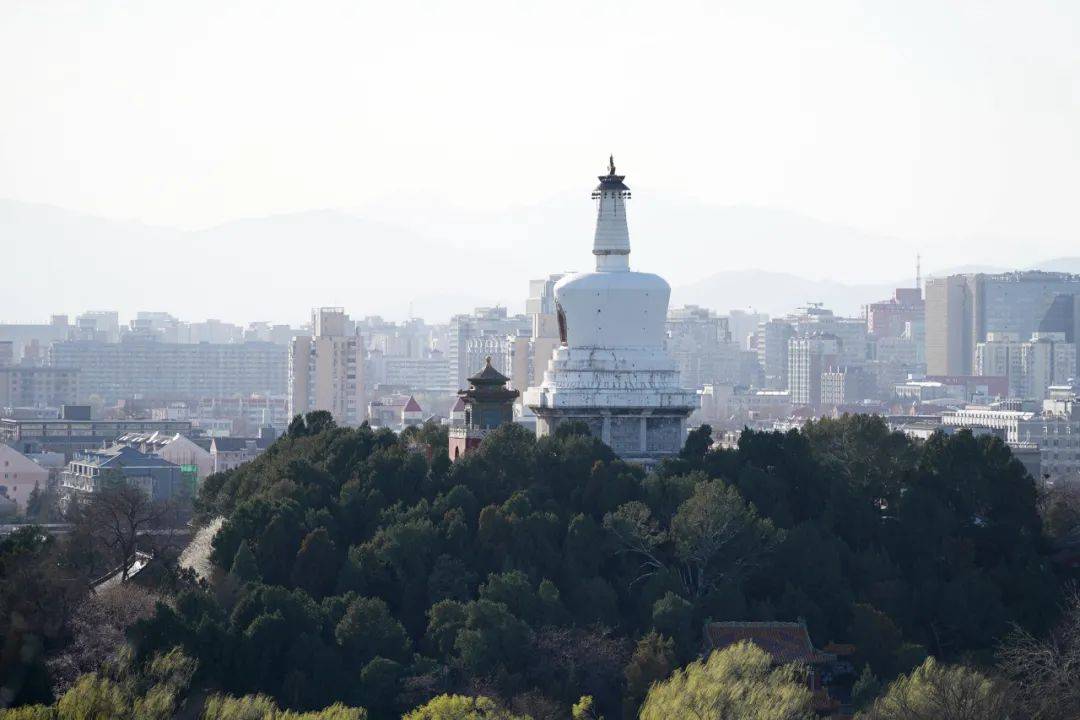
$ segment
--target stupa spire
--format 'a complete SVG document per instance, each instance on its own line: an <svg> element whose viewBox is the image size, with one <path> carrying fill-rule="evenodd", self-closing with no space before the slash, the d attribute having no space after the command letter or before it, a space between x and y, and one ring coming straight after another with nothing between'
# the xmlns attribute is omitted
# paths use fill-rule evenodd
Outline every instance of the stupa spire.
<svg viewBox="0 0 1080 720"><path fill-rule="evenodd" d="M630 248L625 202L631 195L629 188L623 182L625 176L617 175L612 153L609 157L608 175L599 176L600 183L592 193L593 200L597 200L597 217L594 241L593 254L597 256L596 267L597 271L624 271L629 269L628 259Z"/></svg>

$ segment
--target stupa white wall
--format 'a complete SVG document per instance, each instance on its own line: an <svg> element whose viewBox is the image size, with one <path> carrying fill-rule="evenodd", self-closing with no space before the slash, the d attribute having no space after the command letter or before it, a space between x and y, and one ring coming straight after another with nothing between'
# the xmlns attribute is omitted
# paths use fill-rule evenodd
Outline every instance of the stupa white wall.
<svg viewBox="0 0 1080 720"><path fill-rule="evenodd" d="M652 461L677 453L683 445L686 419L698 404L696 392L681 388L677 366L664 350L665 323L671 287L656 274L634 272L629 269L630 250L625 202L631 194L612 164L592 195L597 202L597 222L593 248L597 270L564 277L554 288L560 318L562 344L553 351L541 385L525 392L525 403L537 416L537 434L547 435L561 422L580 420L624 458Z"/></svg>

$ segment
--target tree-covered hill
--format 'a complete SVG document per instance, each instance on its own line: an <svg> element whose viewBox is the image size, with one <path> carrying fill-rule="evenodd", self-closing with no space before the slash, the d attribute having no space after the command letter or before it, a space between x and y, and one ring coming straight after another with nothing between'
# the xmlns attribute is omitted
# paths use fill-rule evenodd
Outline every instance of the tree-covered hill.
<svg viewBox="0 0 1080 720"><path fill-rule="evenodd" d="M786 434L744 431L738 450L710 450L707 427L692 434L681 457L649 472L621 461L582 427L570 426L540 441L518 426L504 426L458 463L448 461L445 429L427 427L402 434L336 427L324 412L294 422L288 433L257 460L206 480L197 503L202 517L226 517L211 554L219 575L211 585L187 590L130 631L136 664L179 646L199 663L196 683L232 694L262 693L291 709L318 709L337 701L367 708L373 718L394 717L443 693L490 696L533 718L566 717L580 696L592 695L598 715L633 718L650 684L699 654L706 620L804 619L815 643L850 642L858 647L857 659L884 681L919 665L926 655L985 663L1013 623L1038 635L1054 620L1060 585L1050 566L1033 481L1000 440L962 433L917 444L869 416L823 420Z"/></svg>

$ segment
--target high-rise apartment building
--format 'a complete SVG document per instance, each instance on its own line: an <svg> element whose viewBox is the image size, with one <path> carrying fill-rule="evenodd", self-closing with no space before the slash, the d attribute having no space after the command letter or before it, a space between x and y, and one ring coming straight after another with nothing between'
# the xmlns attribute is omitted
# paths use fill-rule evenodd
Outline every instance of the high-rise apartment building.
<svg viewBox="0 0 1080 720"><path fill-rule="evenodd" d="M325 307L312 310L312 335L299 335L293 338L289 353L288 390L290 415L302 414L317 410L330 411L338 423L344 425L359 425L366 417L367 405L364 395L364 342L341 307Z"/></svg>
<svg viewBox="0 0 1080 720"><path fill-rule="evenodd" d="M523 384L512 372L511 386L523 393L527 388L540 385L543 380L543 375L555 349L561 345L562 339L560 334L554 288L557 282L562 279L563 274L553 274L545 278L530 281L530 295L526 302L526 314L531 323L531 333L529 343L526 380ZM520 372L524 364L519 358L514 374Z"/></svg>
<svg viewBox="0 0 1080 720"><path fill-rule="evenodd" d="M78 369L78 397L82 402L95 395L107 403L138 397L161 400L194 400L210 396L249 395L253 393L284 394L287 383L287 347L264 342L220 344L178 344L161 342L155 338L131 335L118 342L108 343L95 340L76 340L53 343L49 349L48 365L52 367Z"/></svg>
<svg viewBox="0 0 1080 720"><path fill-rule="evenodd" d="M53 407L58 408L63 405L76 403L79 398L79 371L73 368L18 365L0 366L0 407L37 408Z"/></svg>

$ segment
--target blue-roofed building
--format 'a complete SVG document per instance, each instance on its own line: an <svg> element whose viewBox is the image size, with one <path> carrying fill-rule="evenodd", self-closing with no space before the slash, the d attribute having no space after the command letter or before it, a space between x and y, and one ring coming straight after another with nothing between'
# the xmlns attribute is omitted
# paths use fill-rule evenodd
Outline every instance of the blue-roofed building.
<svg viewBox="0 0 1080 720"><path fill-rule="evenodd" d="M156 456L144 453L130 446L116 445L104 449L83 451L76 454L61 475L61 489L66 495L92 493L100 489L103 481L110 476L122 476L128 483L141 488L155 501L171 501L184 502L190 500L193 483L180 466Z"/></svg>

